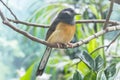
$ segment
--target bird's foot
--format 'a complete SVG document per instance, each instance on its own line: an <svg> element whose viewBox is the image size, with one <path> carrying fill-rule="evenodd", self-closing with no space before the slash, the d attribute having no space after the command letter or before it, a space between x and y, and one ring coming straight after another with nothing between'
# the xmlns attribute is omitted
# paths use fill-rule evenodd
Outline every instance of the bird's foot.
<svg viewBox="0 0 120 80"><path fill-rule="evenodd" d="M68 47L73 48L73 43L57 43L58 48L64 48Z"/></svg>
<svg viewBox="0 0 120 80"><path fill-rule="evenodd" d="M66 42L67 47L73 48L73 43L68 42L67 44Z"/></svg>
<svg viewBox="0 0 120 80"><path fill-rule="evenodd" d="M59 49L60 48L66 48L67 46L67 44L63 43L56 43Z"/></svg>

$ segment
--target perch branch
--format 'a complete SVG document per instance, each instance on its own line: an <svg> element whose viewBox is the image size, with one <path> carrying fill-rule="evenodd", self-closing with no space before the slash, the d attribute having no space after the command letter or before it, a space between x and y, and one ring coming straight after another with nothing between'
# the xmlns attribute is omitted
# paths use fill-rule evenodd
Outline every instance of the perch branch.
<svg viewBox="0 0 120 80"><path fill-rule="evenodd" d="M50 27L45 25L39 24L38 24L27 22L22 21L18 20L15 20L7 18L9 21L14 23L27 25L28 26L40 27L44 28L48 28ZM93 20L78 20L77 19L76 24L83 23L103 23L107 20L95 20L91 19ZM110 24L115 25L119 25L120 23L120 22L110 20L109 23Z"/></svg>
<svg viewBox="0 0 120 80"><path fill-rule="evenodd" d="M52 45L54 44L50 44L45 41L41 39L39 39L33 36L27 32L20 29L11 24L3 14L0 9L0 15L3 22L3 24L4 24L11 28L15 31L23 35L32 40L36 42L38 42L45 45L56 48L58 48L58 46L56 44ZM73 43L73 47L77 47L82 45L88 42L93 39L98 37L108 32L116 30L120 30L120 25L116 25L118 26L114 26L108 27L104 30L102 30L92 35L85 39L75 43ZM63 48L71 48L67 46L65 47L60 47Z"/></svg>
<svg viewBox="0 0 120 80"><path fill-rule="evenodd" d="M3 5L7 8L14 17L17 21L18 20L16 16L8 6L1 0L0 0Z"/></svg>
<svg viewBox="0 0 120 80"><path fill-rule="evenodd" d="M107 15L105 24L104 25L103 29L106 29L107 26L112 12L113 8L114 0L111 0L110 7L109 12L108 10L108 15Z"/></svg>
<svg viewBox="0 0 120 80"><path fill-rule="evenodd" d="M96 38L106 33L111 31L120 30L120 25L116 25L118 26L114 26L108 27L104 30L102 30L92 35L85 39L75 43L74 44L73 46L76 47L84 44L95 38Z"/></svg>

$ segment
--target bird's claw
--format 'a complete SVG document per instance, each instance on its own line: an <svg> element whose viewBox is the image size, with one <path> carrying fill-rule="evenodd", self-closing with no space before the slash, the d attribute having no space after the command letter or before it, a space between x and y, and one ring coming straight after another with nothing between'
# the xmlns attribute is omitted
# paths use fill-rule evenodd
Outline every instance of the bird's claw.
<svg viewBox="0 0 120 80"><path fill-rule="evenodd" d="M61 47L65 48L66 46L66 44L62 43L57 43L58 48L63 48Z"/></svg>
<svg viewBox="0 0 120 80"><path fill-rule="evenodd" d="M61 47L65 48L68 47L73 48L73 44L71 43L57 43L58 48L63 48Z"/></svg>
<svg viewBox="0 0 120 80"><path fill-rule="evenodd" d="M67 43L67 47L73 48L73 43Z"/></svg>

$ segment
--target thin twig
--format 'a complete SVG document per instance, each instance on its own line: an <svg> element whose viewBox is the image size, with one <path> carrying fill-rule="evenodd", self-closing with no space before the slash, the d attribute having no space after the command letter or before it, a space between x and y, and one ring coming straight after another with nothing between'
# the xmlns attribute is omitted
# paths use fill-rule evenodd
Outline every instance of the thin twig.
<svg viewBox="0 0 120 80"><path fill-rule="evenodd" d="M117 35L115 37L108 45L106 49L107 50L112 44L113 43L114 43L116 39L120 36L120 30Z"/></svg>
<svg viewBox="0 0 120 80"><path fill-rule="evenodd" d="M103 29L106 29L107 26L112 12L113 8L114 0L111 0L110 7L109 12L108 10L108 15L107 15L105 24L104 25Z"/></svg>
<svg viewBox="0 0 120 80"><path fill-rule="evenodd" d="M16 16L8 6L1 0L0 0L3 5L7 8L14 17L17 21L18 20Z"/></svg>
<svg viewBox="0 0 120 80"><path fill-rule="evenodd" d="M101 46L97 48L93 51L89 54L92 54L100 49L107 47L109 45L103 45L105 46Z"/></svg>
<svg viewBox="0 0 120 80"><path fill-rule="evenodd" d="M77 19L76 24L83 23L105 23L106 20L104 19L99 20L93 19L89 19L91 20L78 20ZM120 22L111 20L107 23L114 25L119 25L120 23Z"/></svg>
<svg viewBox="0 0 120 80"><path fill-rule="evenodd" d="M29 26L40 27L45 28L49 28L49 26L38 24L26 22L18 20L14 20L7 18L9 21L16 23L23 24Z"/></svg>
<svg viewBox="0 0 120 80"><path fill-rule="evenodd" d="M106 50L105 51L111 46L113 42L115 42L116 39L120 36L120 32L116 35L118 36L114 36L116 37L107 45L101 46L95 49L95 50L90 53L91 54L92 54L98 50L106 47Z"/></svg>

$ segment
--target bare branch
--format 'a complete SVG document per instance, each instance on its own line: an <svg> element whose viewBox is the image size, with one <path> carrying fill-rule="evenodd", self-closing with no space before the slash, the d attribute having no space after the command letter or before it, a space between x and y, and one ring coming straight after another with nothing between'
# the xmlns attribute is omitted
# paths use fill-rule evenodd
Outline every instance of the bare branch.
<svg viewBox="0 0 120 80"><path fill-rule="evenodd" d="M105 24L104 25L103 29L106 29L107 26L112 12L113 8L114 0L111 0L109 12L108 10L108 13Z"/></svg>
<svg viewBox="0 0 120 80"><path fill-rule="evenodd" d="M91 19L89 20L78 20L77 19L76 24L83 23L103 23L107 20L102 19L102 20ZM120 22L116 21L113 21L111 20L107 23L114 25L119 25L120 23Z"/></svg>
<svg viewBox="0 0 120 80"><path fill-rule="evenodd" d="M7 18L8 20L12 22L17 23L23 24L29 26L40 27L45 28L49 28L49 26L41 25L33 23L26 22L18 20L14 20Z"/></svg>
<svg viewBox="0 0 120 80"><path fill-rule="evenodd" d="M120 4L120 0L114 0L115 3ZM108 0L110 1L112 0Z"/></svg>
<svg viewBox="0 0 120 80"><path fill-rule="evenodd" d="M104 30L102 30L94 34L83 40L75 43L74 44L73 46L76 47L80 46L88 42L93 39L102 35L108 32L116 30L120 30L120 25L116 25L118 26L114 26L108 27Z"/></svg>
<svg viewBox="0 0 120 80"><path fill-rule="evenodd" d="M10 8L1 0L0 0L3 5L7 8L14 17L17 21L18 19L17 18Z"/></svg>
<svg viewBox="0 0 120 80"><path fill-rule="evenodd" d="M27 25L28 26L40 27L45 28L49 28L49 26L40 24L32 23L18 20L14 20L7 18L8 20L14 23ZM77 19L76 24L83 23L103 23L107 20L95 20L91 19L93 20L78 20ZM109 23L110 24L115 25L119 25L120 23L120 22L110 20Z"/></svg>
<svg viewBox="0 0 120 80"><path fill-rule="evenodd" d="M52 47L52 45L43 40L37 38L31 35L27 32L19 29L11 24L6 18L1 11L0 9L0 15L2 19L4 24L11 28L15 31L25 36L34 41L41 43L45 45L48 45Z"/></svg>
<svg viewBox="0 0 120 80"><path fill-rule="evenodd" d="M41 39L39 39L33 36L27 32L20 29L12 25L3 14L0 9L0 15L2 19L4 24L11 28L15 31L23 35L32 40L36 42L38 42L45 45L56 48L58 48L57 44L50 44L45 41ZM77 47L82 45L97 37L98 37L108 32L116 30L120 30L120 25L116 25L118 26L114 26L108 27L104 30L102 30L96 33L81 41L77 42L73 44L73 47ZM72 48L68 46L63 46L65 47L60 47L63 48Z"/></svg>

